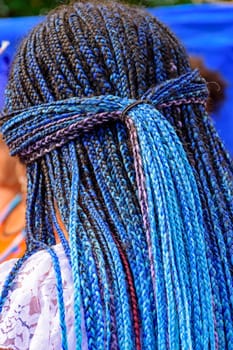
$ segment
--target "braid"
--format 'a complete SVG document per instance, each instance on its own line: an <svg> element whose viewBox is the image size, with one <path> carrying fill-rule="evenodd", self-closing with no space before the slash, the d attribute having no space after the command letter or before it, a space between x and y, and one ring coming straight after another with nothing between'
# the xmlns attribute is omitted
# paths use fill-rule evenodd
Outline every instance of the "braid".
<svg viewBox="0 0 233 350"><path fill-rule="evenodd" d="M192 72L182 46L166 27L142 10L114 3L101 4L73 2L50 13L45 21L37 26L22 43L16 56L7 89L2 124L2 131L13 155L18 154L27 165L28 183L27 216L27 253L16 265L6 280L0 300L0 311L19 269L30 256L40 249L46 249L51 256L55 271L62 336L61 347L67 349L67 341L61 272L58 259L52 248L58 235L73 273L76 350L82 347L81 312L83 308L88 348L99 350L107 348L112 350L197 349L212 350L233 348L233 293L232 289L233 217L233 172L232 162L205 111L206 87L196 72Z"/></svg>

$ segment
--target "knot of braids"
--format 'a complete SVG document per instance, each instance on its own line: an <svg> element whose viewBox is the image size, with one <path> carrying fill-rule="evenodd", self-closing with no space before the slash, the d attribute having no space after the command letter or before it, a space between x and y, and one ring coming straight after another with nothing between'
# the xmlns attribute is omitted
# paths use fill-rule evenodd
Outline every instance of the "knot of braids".
<svg viewBox="0 0 233 350"><path fill-rule="evenodd" d="M22 111L14 112L6 123L3 123L2 132L5 140L13 156L18 155L23 162L30 163L41 157L52 150L61 146L78 137L80 133L87 132L98 126L113 120L124 120L126 113L121 112L131 104L146 103L153 104L156 108L161 109L167 107L193 103L205 105L208 94L204 80L200 77L197 71L183 75L178 78L169 80L162 84L148 90L139 101L110 95L106 95L87 98L72 98L60 101L32 107Z"/></svg>

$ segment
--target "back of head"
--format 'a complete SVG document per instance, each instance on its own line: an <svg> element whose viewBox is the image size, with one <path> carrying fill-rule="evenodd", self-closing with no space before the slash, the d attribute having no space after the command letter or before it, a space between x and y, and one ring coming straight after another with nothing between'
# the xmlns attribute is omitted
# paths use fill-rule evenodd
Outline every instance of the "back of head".
<svg viewBox="0 0 233 350"><path fill-rule="evenodd" d="M188 71L188 64L186 56L180 45L168 29L154 18L139 8L131 8L116 3L106 2L106 4L90 3L77 3L67 6L62 6L48 15L46 21L38 25L24 41L21 46L16 57L6 95L5 111L17 110L34 105L63 99L75 96L80 97L111 94L123 97L139 98L151 87L171 78Z"/></svg>
<svg viewBox="0 0 233 350"><path fill-rule="evenodd" d="M16 56L6 94L2 131L13 154L17 154L27 164L28 182L27 234L29 255L44 247L51 255L56 267L58 263L52 247L56 242L56 231L72 268L74 279L74 306L77 349L81 348L80 309L82 303L89 349L163 349L178 348L184 350L194 348L232 348L233 316L231 301L233 294L230 284L232 271L233 205L232 163L216 133L205 110L206 85L196 72L191 71L186 55L181 45L165 26L141 9L108 2L104 4L75 2L51 12L43 23L39 24L22 43ZM67 337L63 312L61 311L62 347L66 348ZM9 279L1 305L15 276L16 268ZM61 293L59 269L55 269L57 274L58 289ZM59 292L59 306L62 311L62 297ZM224 299L224 310L219 308Z"/></svg>

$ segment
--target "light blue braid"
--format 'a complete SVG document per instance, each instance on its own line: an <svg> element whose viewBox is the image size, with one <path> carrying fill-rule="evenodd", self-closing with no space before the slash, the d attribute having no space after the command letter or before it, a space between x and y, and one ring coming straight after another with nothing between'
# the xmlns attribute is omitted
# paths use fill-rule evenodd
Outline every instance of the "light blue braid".
<svg viewBox="0 0 233 350"><path fill-rule="evenodd" d="M81 306L80 278L78 248L79 245L77 241L79 239L76 233L82 228L79 222L78 211L78 206L79 184L79 173L78 164L76 156L74 144L71 142L69 146L70 155L73 166L73 173L71 189L70 208L69 236L70 245L71 253L71 263L73 275L74 289L74 309L75 323L76 345L76 350L81 349L82 340L82 336L80 331L81 327L81 316L80 312Z"/></svg>

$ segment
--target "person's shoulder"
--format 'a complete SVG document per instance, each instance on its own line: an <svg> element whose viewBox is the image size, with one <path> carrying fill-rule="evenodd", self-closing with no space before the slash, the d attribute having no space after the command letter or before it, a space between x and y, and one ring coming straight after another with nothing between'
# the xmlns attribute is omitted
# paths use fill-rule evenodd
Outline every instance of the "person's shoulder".
<svg viewBox="0 0 233 350"><path fill-rule="evenodd" d="M30 274L30 278L31 282L41 274L49 273L50 269L52 273L53 267L51 256L46 250L40 250L29 257L22 266L18 272L15 283L18 284L18 280L22 279L22 276L26 276ZM0 289L2 286L7 276L14 267L16 263L17 263L19 259L12 259L0 264ZM69 269L68 262L65 253L61 244L58 244L52 247L59 260L60 264L65 269Z"/></svg>
<svg viewBox="0 0 233 350"><path fill-rule="evenodd" d="M0 347L6 347L10 344L9 348L13 350L17 349L24 350L31 348L36 349L44 347L55 348L60 348L60 335L59 314L57 300L57 282L52 260L50 255L46 250L41 250L33 255L25 262L15 278L14 284L12 289L9 293L0 315ZM68 324L73 324L72 300L71 296L73 291L72 274L70 269L68 260L64 252L63 248L60 244L52 248L58 257L62 274L62 285L66 310L66 315ZM5 280L17 261L16 259L0 264L0 290L1 292Z"/></svg>

